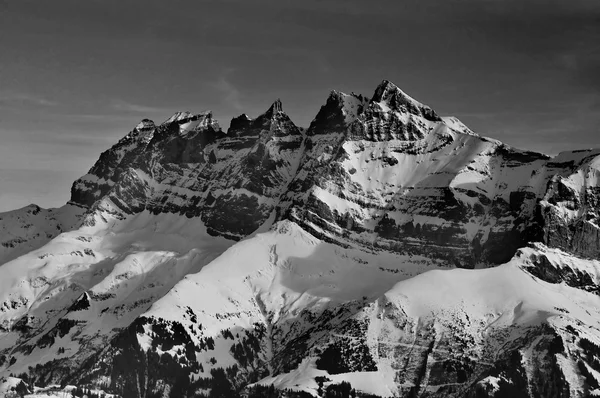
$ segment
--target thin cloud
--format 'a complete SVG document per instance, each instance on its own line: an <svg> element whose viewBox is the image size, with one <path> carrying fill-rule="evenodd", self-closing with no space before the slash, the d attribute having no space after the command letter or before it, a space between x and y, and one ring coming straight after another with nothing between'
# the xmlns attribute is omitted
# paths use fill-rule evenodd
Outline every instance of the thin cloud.
<svg viewBox="0 0 600 398"><path fill-rule="evenodd" d="M120 100L114 100L111 105L112 108L118 111L134 113L164 113L169 111L169 109L149 106L138 104L136 104Z"/></svg>
<svg viewBox="0 0 600 398"><path fill-rule="evenodd" d="M28 93L18 92L0 92L0 105L8 106L13 105L21 105L26 104L38 106L55 106L59 104L52 100L50 100L44 97Z"/></svg>
<svg viewBox="0 0 600 398"><path fill-rule="evenodd" d="M117 120L121 120L125 121L130 120L137 120L133 119L131 115L116 115L113 113L98 113L96 114L61 114L60 117L62 118L66 118L74 120L91 120L96 121Z"/></svg>
<svg viewBox="0 0 600 398"><path fill-rule="evenodd" d="M223 94L223 99L226 104L231 107L240 112L244 108L241 102L241 93L228 78L230 74L234 72L234 69L227 69L218 79L216 83L214 83L214 87Z"/></svg>

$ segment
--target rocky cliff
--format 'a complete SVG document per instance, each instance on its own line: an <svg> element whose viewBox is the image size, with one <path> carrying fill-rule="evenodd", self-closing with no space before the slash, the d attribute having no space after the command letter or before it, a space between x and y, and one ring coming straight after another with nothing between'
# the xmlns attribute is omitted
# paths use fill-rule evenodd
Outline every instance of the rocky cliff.
<svg viewBox="0 0 600 398"><path fill-rule="evenodd" d="M382 81L370 98L333 91L307 129L297 127L285 113L279 99L255 119L244 114L233 119L225 132L210 113L177 113L159 125L146 119L101 156L88 173L73 183L69 205L48 211L32 206L0 216L4 254L0 268L0 372L20 376L31 388L56 384L91 387L125 397L236 396L398 396L415 397L586 396L600 391L600 322L598 287L600 239L598 223L600 150L573 151L553 157L517 149L474 133L455 118L441 116L388 81Z"/></svg>
<svg viewBox="0 0 600 398"><path fill-rule="evenodd" d="M105 207L127 215L147 210L153 213L174 213L201 218L211 233L236 239L246 236L262 225L276 209L275 221L290 218L317 235L330 239L403 252L422 249L460 267L473 267L477 264L497 264L508 261L518 248L530 241L542 241L586 256L598 254L598 229L595 223L598 196L596 150L564 153L555 158L515 149L496 141L475 135L462 124L442 119L430 108L414 100L388 80L375 89L372 99L333 91L305 133L295 125L283 111L279 100L255 120L243 115L233 119L226 134L222 131L210 112L196 115L178 113L160 125L144 119L134 130L101 156L89 173L73 184L71 202L88 207Z"/></svg>

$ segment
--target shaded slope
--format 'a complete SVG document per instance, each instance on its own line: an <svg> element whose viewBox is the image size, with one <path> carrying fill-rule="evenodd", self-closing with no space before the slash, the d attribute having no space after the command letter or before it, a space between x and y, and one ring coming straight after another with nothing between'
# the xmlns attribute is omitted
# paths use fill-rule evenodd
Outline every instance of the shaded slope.
<svg viewBox="0 0 600 398"><path fill-rule="evenodd" d="M22 247L10 247L0 268L0 373L27 373L40 384L57 382L94 385L124 396L237 396L252 382L324 395L324 390L344 380L365 393L401 396L585 396L598 387L598 277L598 185L600 150L567 152L554 157L519 150L477 135L455 118L442 118L386 80L368 98L333 91L306 132L294 125L277 101L255 120L245 115L233 119L226 134L209 113L178 112L159 126L146 119L101 157L88 173L72 185L72 205L49 211L30 206L0 220L7 241L22 238ZM497 265L493 270L452 270Z"/></svg>

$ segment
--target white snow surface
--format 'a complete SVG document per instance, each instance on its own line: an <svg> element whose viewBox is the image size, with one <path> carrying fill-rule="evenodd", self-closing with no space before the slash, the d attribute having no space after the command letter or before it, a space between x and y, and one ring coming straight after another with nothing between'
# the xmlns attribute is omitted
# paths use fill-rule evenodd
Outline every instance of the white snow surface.
<svg viewBox="0 0 600 398"><path fill-rule="evenodd" d="M568 353L556 359L575 397L584 386L575 369L577 346L566 333L568 325L590 340L600 344L600 296L562 283L550 284L532 276L533 258L544 255L555 269L587 274L596 285L600 280L600 262L539 244L520 249L510 262L491 268L468 270L429 256L375 250L375 227L385 213L399 225L409 223L445 226L446 219L419 212L421 203L441 197L443 187L468 208L499 199L510 202L511 194L526 192L567 220L584 216L570 206L550 203L549 183L560 183L583 196L600 183L600 150L568 152L549 159L540 156L524 163L502 155L504 150L519 158L531 155L477 135L452 116L437 122L395 111L384 101L370 105L382 112L382 124L392 111L401 123L413 123L427 135L413 142L395 138L384 141L349 138L338 133L312 137L313 153L279 151L275 143L286 136L268 141L264 147L284 166L278 172L283 184L260 195L247 189L245 176L235 190L227 181L219 181L198 195L212 195L216 200L231 195L254 198L269 211L262 227L238 242L209 235L200 218L146 212L124 217L109 197L100 199L83 219L85 210L72 204L56 209L44 210L32 205L0 216L0 352L8 352L17 362L0 366L0 376L27 371L28 367L58 358L85 359L138 317L179 322L189 331L201 325L202 335L189 334L196 345L204 337L215 337L215 348L195 354L204 368L193 377L208 377L212 368L236 365L230 350L235 341L219 337L228 329L241 336L249 335L257 324L264 326L270 339L257 355L268 363L282 344L272 330L295 337L314 326L300 317L308 313L317 317L327 310L342 308L344 317L366 325L360 337L340 334L333 321L330 330L314 332L295 369L264 378L257 383L317 394L316 376L327 376L330 383L349 382L358 390L382 396L396 396L413 381L397 381L398 358L389 353L400 346L425 351L418 339L427 332L435 336L430 353L450 352L444 345L457 336L470 342L464 356L491 363L505 343L512 343L526 331L546 325L556 330L566 344ZM367 232L344 234L339 225L305 222L307 226L345 247L316 238L293 221L276 221L275 204L282 210L293 200L301 201L314 197L339 214L350 214L361 222ZM183 206L196 192L200 167L181 168L181 173L168 174L154 163L148 173L132 167L126 176L140 183L153 199L167 196L174 206ZM334 339L364 340L377 366L377 370L334 374L316 368L317 351ZM338 141L347 156L339 158L342 184L326 178L306 191L287 193L289 185L332 161L331 147ZM497 222L486 213L465 221L460 236L469 242L481 233L485 241ZM243 176L239 160L253 149L246 148L236 151L225 149L216 152L216 170ZM208 124L209 112L197 115L181 111L164 123L199 117L179 126L181 135L190 134ZM63 319L80 322L65 336L56 338L52 347L40 347L35 344ZM341 94L345 124L355 123L364 101L356 96ZM530 372L535 363L535 348L543 339L535 338L521 354ZM151 348L153 335L147 324L137 338L144 350ZM89 173L79 183L112 184ZM481 382L497 390L500 379L491 375ZM19 380L10 377L0 384L0 394ZM29 327L40 332L23 339L18 329ZM89 302L87 309L70 310L80 300ZM524 202L520 211L532 215L533 205ZM37 390L33 396L54 396L55 392ZM443 386L430 382L426 388L433 391ZM400 92L417 107L425 106ZM154 173L163 173L166 177L158 182ZM27 355L20 348L24 346L33 347ZM128 148L115 154L121 160ZM176 345L167 353L178 355ZM198 319L191 321L190 310Z"/></svg>
<svg viewBox="0 0 600 398"><path fill-rule="evenodd" d="M194 310L206 334L218 336L220 330L237 327L250 328L254 322L276 324L291 319L300 309L329 307L366 297L374 304L364 314L372 319L367 334L367 341L393 340L395 331L377 320L385 302L403 310L408 318L418 323L434 322L438 330L445 330L459 320L468 320L463 327L466 333L476 335L493 330L509 330L516 327L535 327L546 323L559 322L565 313L596 331L600 331L600 297L565 285L550 284L532 276L522 269L523 257L517 257L509 263L493 268L474 270L457 269L447 270L426 270L432 266L426 261L381 253L369 254L352 249L344 249L322 242L303 231L295 224L285 221L277 224L271 231L259 234L233 246L196 274L186 277L161 299L154 303L144 315L169 320L182 320L188 305ZM332 375L315 367L314 358L306 357L296 370L260 380L259 384L301 390L316 394L315 376L325 375L334 382L349 381L355 389L388 397L397 394L399 388L394 382L394 370L380 357L379 371ZM225 348L217 358L218 365L228 366L234 363ZM413 270L413 273L390 273L380 268ZM600 272L600 267L594 262L595 271ZM536 250L547 250L541 246Z"/></svg>
<svg viewBox="0 0 600 398"><path fill-rule="evenodd" d="M80 328L79 338L63 337L50 350L37 348L24 359L11 366L9 371L16 374L26 370L32 363L43 363L56 357L58 346L65 349L65 357L72 356L81 348L79 341L91 338L105 338L114 334L116 328L127 326L156 300L165 294L188 273L197 272L235 242L208 235L200 220L175 215L163 214L156 216L145 212L120 220L103 215L107 221L63 233L40 248L0 266L0 349L8 349L17 341L18 333L10 329L26 315L30 325L48 330L62 318L86 321ZM91 306L83 311L67 312L68 308L85 293ZM43 334L39 334L27 342L33 345ZM15 358L24 358L21 354L15 354Z"/></svg>

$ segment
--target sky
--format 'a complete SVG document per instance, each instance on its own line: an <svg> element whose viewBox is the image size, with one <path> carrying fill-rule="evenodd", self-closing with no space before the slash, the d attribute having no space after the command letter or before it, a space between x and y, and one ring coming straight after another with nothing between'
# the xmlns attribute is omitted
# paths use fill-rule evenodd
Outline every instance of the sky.
<svg viewBox="0 0 600 398"><path fill-rule="evenodd" d="M379 0L375 1L337 0L221 0L217 1L149 0L0 0L0 212L35 203L43 207L57 207L68 201L71 182L87 172L101 153L130 131L144 117L160 123L178 110L198 112L210 109L225 129L231 118L245 112L252 117L264 112L275 99L281 98L284 109L297 125L307 127L332 89L370 96L383 79L391 80L411 96L435 109L439 115L455 115L473 130L516 147L555 154L563 150L600 147L600 0Z"/></svg>

